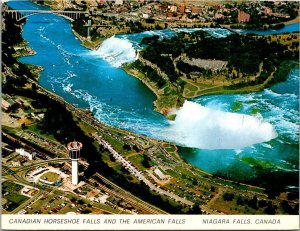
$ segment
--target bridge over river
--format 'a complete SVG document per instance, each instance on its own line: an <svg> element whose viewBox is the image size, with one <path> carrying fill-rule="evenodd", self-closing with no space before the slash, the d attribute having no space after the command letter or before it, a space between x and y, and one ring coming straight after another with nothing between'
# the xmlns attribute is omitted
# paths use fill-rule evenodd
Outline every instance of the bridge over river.
<svg viewBox="0 0 300 231"><path fill-rule="evenodd" d="M72 11L54 10L5 10L1 13L6 14L8 14L18 21L20 21L30 16L37 14L56 14L62 16L71 21L73 21L79 18L90 15L88 11Z"/></svg>
<svg viewBox="0 0 300 231"><path fill-rule="evenodd" d="M92 21L88 18L91 14L91 12L87 11L74 11L54 10L4 10L3 9L2 14L7 14L17 21L20 21L30 16L38 14L55 14L63 17L71 21L72 22L75 20L82 18L86 18L87 20L87 24L83 26L87 27L87 38L91 39L90 38L90 32L91 28L96 27L109 27L109 25L103 25L105 24L97 25L92 24ZM97 15L98 17L105 16L116 16L112 14L101 14L93 12L93 15Z"/></svg>

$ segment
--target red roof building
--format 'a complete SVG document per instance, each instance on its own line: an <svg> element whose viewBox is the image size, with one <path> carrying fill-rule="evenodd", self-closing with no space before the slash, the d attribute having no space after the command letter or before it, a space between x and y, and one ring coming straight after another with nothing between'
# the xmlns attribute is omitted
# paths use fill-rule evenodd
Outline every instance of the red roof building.
<svg viewBox="0 0 300 231"><path fill-rule="evenodd" d="M217 19L222 19L224 17L223 14L217 13L216 12L214 16L216 20Z"/></svg>
<svg viewBox="0 0 300 231"><path fill-rule="evenodd" d="M249 22L250 20L250 14L247 14L246 12L239 10L238 13L238 21L239 23L244 22Z"/></svg>
<svg viewBox="0 0 300 231"><path fill-rule="evenodd" d="M193 6L192 9L192 14L198 14L202 12L202 11L201 7L199 7Z"/></svg>
<svg viewBox="0 0 300 231"><path fill-rule="evenodd" d="M264 12L266 15L270 15L272 12L272 10L271 9L267 7L268 8L265 8Z"/></svg>

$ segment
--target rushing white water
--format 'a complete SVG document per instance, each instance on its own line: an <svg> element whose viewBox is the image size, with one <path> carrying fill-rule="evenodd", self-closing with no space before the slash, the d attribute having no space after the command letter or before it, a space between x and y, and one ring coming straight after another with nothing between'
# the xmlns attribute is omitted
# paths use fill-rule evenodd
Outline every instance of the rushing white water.
<svg viewBox="0 0 300 231"><path fill-rule="evenodd" d="M94 52L94 54L99 55L107 61L113 66L116 67L120 67L122 64L131 62L137 59L137 53L133 46L133 44L127 40L121 39L113 36L112 38L106 39L96 52Z"/></svg>
<svg viewBox="0 0 300 231"><path fill-rule="evenodd" d="M226 112L212 109L205 107L193 102L186 101L181 109L177 113L176 119L172 124L170 128L174 135L175 140L185 146L206 149L237 149L246 147L258 143L265 142L277 137L277 134L272 125L268 122L264 122L262 118L257 116L256 117L242 114Z"/></svg>
<svg viewBox="0 0 300 231"><path fill-rule="evenodd" d="M118 37L114 36L104 41L97 51L92 52L93 55L98 55L110 63L113 67L119 67L125 63L129 63L137 59L137 49L141 49L139 42L135 41L138 36L140 41L142 37L157 35L162 39L169 38L175 36L178 32L183 31L181 32L191 33L199 30L203 30L209 32L213 36L218 38L220 37L224 37L228 36L231 32L225 29L216 28L210 29L212 28L192 28L188 29L179 28L173 30L175 31L169 30L165 30L161 31L157 30L153 31L149 31L137 34L123 35L119 35Z"/></svg>

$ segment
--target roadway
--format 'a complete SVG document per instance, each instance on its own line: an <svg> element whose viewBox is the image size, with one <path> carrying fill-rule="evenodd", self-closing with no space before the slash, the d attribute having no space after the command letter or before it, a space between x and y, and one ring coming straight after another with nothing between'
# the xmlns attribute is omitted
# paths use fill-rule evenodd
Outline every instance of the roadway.
<svg viewBox="0 0 300 231"><path fill-rule="evenodd" d="M113 189L124 197L131 203L138 203L141 208L145 209L150 212L148 213L159 214L167 214L166 212L148 203L133 195L127 191L118 186L104 177L98 173L96 173L95 176L99 177L103 182L111 186Z"/></svg>
<svg viewBox="0 0 300 231"><path fill-rule="evenodd" d="M138 171L133 165L120 154L114 150L112 146L104 140L99 137L98 135L94 134L94 138L110 152L117 161L121 162L124 167L133 175L139 179L139 180L144 182L151 190L163 195L165 195L173 199L182 203L190 206L194 203L173 193L162 189L157 187L142 174L142 172Z"/></svg>
<svg viewBox="0 0 300 231"><path fill-rule="evenodd" d="M164 211L154 208L145 202L141 202L135 199L134 196L125 191L124 192L110 189L104 185L98 183L95 179L91 179L90 182L93 183L97 183L97 185L97 189L99 189L109 194L117 197L120 198L125 201L136 209L142 210L143 214L166 214ZM93 187L90 183L89 185L92 187Z"/></svg>

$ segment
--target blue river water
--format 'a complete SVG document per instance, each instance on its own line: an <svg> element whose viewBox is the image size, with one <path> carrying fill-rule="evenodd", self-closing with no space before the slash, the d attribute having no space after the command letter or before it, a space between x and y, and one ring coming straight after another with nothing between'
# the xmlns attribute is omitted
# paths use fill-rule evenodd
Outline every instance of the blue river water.
<svg viewBox="0 0 300 231"><path fill-rule="evenodd" d="M163 116L153 110L153 103L155 96L147 87L138 80L129 75L120 68L120 64L135 60L137 54L136 50L141 48L139 43L143 37L156 34L163 38L172 36L179 31L192 32L187 29L149 31L137 34L120 35L107 39L97 51L91 51L81 46L81 42L75 37L71 30L70 23L63 18L52 14L37 14L27 18L22 36L29 42L29 46L36 51L37 55L21 58L22 62L43 66L39 82L42 86L61 96L67 101L79 107L90 109L98 120L107 124L129 130L144 135L177 143L182 146L180 153L183 159L193 165L211 173L215 173L222 176L247 182L256 182L262 173L268 172L289 173L294 177L298 175L299 167L298 153L299 149L299 99L299 70L296 69L289 74L288 80L263 91L249 94L219 95L201 97L185 103L174 122L169 121ZM28 1L12 1L7 4L14 9L45 9ZM226 37L230 32L223 29L205 29L215 37ZM285 32L293 31L300 23L287 27ZM299 181L290 181L289 186L297 186ZM238 102L240 106L237 111L232 109ZM274 31L263 31L265 35ZM210 127L208 121L212 121L214 125Z"/></svg>
<svg viewBox="0 0 300 231"><path fill-rule="evenodd" d="M276 30L259 31L251 30L245 30L244 33L253 33L261 35L270 34L268 35L275 34L279 34L295 32L299 32L299 23L295 23L287 25L286 26L280 29Z"/></svg>

